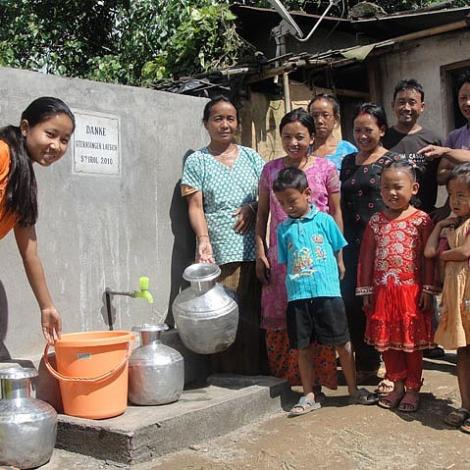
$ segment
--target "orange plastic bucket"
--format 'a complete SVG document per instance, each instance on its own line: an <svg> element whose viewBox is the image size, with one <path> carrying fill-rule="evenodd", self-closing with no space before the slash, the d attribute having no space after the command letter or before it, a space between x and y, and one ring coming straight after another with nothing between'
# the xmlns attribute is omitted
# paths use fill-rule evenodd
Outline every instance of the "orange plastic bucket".
<svg viewBox="0 0 470 470"><path fill-rule="evenodd" d="M128 382L128 361L131 351L131 343L134 338L133 333L126 331L93 331L78 333L64 334L54 345L56 353L57 372L48 361L48 344L44 352L44 363L51 374L59 380L64 410L65 414L78 417L95 419L110 418L123 413L127 406Z"/></svg>

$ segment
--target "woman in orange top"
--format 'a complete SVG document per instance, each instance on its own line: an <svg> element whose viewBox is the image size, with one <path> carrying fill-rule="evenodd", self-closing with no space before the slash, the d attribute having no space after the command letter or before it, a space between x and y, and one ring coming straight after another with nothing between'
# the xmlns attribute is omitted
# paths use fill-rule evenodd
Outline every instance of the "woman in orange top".
<svg viewBox="0 0 470 470"><path fill-rule="evenodd" d="M37 163L42 166L48 166L60 159L67 149L69 140L75 128L74 116L66 104L57 98L41 97L32 102L21 115L20 126L8 126L0 129L0 239L13 229L28 279L41 311L41 321L43 333L49 343L59 338L61 330L61 318L53 303L47 285L42 265L37 250L37 241L35 227L38 213L37 204L37 185L32 163Z"/></svg>

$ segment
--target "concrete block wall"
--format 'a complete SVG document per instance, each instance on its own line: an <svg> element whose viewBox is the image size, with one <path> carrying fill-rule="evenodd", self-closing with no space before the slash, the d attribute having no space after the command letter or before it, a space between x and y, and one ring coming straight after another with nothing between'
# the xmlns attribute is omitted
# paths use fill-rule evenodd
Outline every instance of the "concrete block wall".
<svg viewBox="0 0 470 470"><path fill-rule="evenodd" d="M48 168L35 167L39 190L39 216L37 227L39 249L53 298L63 318L65 332L107 329L103 292L106 287L117 290L132 290L138 287L138 276L149 275L155 305L150 306L140 299L114 297L115 327L127 329L144 322L162 321L182 284L181 272L193 259L194 239L186 214L186 206L178 191L184 155L206 143L206 134L201 122L204 99L138 88L50 76L28 71L0 68L0 125L18 124L22 110L36 97L47 95L60 97L73 109L120 116L121 172L119 176L79 174L73 172L73 161L70 148L61 161ZM37 358L41 353L44 343L39 323L39 310L26 279L13 234L0 241L0 360L11 358Z"/></svg>
<svg viewBox="0 0 470 470"><path fill-rule="evenodd" d="M380 59L383 96L383 100L390 123L395 119L391 107L394 86L401 78L415 78L424 86L426 108L420 119L421 124L434 130L444 138L454 128L447 118L448 102L451 97L447 96L446 85L443 81L441 73L441 66L446 66L467 60L470 56L470 31L460 30L455 32L440 35L410 42L403 45L393 53L386 54Z"/></svg>

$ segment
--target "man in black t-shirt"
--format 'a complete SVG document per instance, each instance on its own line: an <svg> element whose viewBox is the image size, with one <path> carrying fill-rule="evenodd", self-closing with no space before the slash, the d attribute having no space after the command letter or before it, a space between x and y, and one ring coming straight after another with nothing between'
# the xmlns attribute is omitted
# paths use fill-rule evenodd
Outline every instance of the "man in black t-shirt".
<svg viewBox="0 0 470 470"><path fill-rule="evenodd" d="M442 145L442 140L434 131L422 127L417 121L425 108L423 86L413 78L399 81L394 90L392 107L397 119L395 125L389 128L382 141L384 147L402 155L415 166L420 187L417 196L416 206L429 214L434 208L438 190L437 174L439 159L428 159L416 152L427 145Z"/></svg>

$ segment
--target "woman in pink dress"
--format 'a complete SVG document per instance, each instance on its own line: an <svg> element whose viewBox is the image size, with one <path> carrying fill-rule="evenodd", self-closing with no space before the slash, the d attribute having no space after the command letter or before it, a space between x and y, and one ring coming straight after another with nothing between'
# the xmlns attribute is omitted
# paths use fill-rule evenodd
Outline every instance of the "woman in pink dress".
<svg viewBox="0 0 470 470"><path fill-rule="evenodd" d="M312 194L312 201L319 210L331 213L342 231L342 218L340 204L340 188L339 177L334 164L330 160L309 155L309 146L313 143L314 126L313 118L303 109L297 109L285 115L280 124L280 133L286 156L269 162L265 165L260 179L258 212L256 230L256 242L257 254L256 265L257 275L263 285L262 296L262 326L266 331L266 339L269 365L273 376L287 379L291 385L300 385L300 380L296 350L290 350L286 328L287 295L285 285L285 266L277 263L277 243L276 230L278 225L287 218L272 190L272 184L280 170L286 167L295 167L305 171ZM318 345L315 347L314 364L317 383L333 389L337 387L335 353L333 347ZM269 227L269 246L266 246L267 232ZM320 390L317 386L317 395Z"/></svg>

